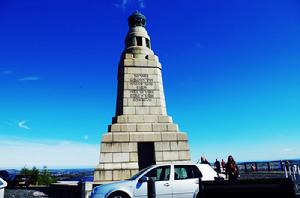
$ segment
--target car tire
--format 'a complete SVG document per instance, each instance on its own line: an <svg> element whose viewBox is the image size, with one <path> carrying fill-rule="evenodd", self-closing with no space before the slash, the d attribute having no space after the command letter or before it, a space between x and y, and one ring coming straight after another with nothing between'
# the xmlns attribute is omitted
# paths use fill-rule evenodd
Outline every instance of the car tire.
<svg viewBox="0 0 300 198"><path fill-rule="evenodd" d="M114 192L116 193L112 193L108 198L130 198L126 193L120 192Z"/></svg>

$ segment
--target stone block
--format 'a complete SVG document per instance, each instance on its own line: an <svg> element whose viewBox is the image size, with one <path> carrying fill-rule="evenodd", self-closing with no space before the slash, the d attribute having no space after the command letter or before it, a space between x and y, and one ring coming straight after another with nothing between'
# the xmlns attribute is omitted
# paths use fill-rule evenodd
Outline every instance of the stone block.
<svg viewBox="0 0 300 198"><path fill-rule="evenodd" d="M102 138L102 142L112 142L112 134L111 133L107 133L103 135Z"/></svg>
<svg viewBox="0 0 300 198"><path fill-rule="evenodd" d="M179 150L178 146L178 142L170 142L171 146L171 150Z"/></svg>
<svg viewBox="0 0 300 198"><path fill-rule="evenodd" d="M101 147L100 151L103 153L111 152L112 148L112 143L101 143Z"/></svg>
<svg viewBox="0 0 300 198"><path fill-rule="evenodd" d="M122 145L121 144L123 143L112 143L112 147L111 152L122 152Z"/></svg>
<svg viewBox="0 0 300 198"><path fill-rule="evenodd" d="M125 106L129 106L128 102L128 98L123 98L123 105Z"/></svg>
<svg viewBox="0 0 300 198"><path fill-rule="evenodd" d="M112 153L100 153L100 162L103 163L109 163L113 162L112 155Z"/></svg>
<svg viewBox="0 0 300 198"><path fill-rule="evenodd" d="M125 53L125 54L124 58L127 59L133 59L133 54L129 53Z"/></svg>
<svg viewBox="0 0 300 198"><path fill-rule="evenodd" d="M152 131L152 125L149 123L146 123L142 124L137 124L137 131L143 132L147 132Z"/></svg>
<svg viewBox="0 0 300 198"><path fill-rule="evenodd" d="M113 132L120 132L121 131L120 124L112 124L110 127L110 131Z"/></svg>
<svg viewBox="0 0 300 198"><path fill-rule="evenodd" d="M101 169L104 169L104 165L105 164L101 163L97 165L95 169L97 170Z"/></svg>
<svg viewBox="0 0 300 198"><path fill-rule="evenodd" d="M155 141L162 141L162 137L160 132L153 132L154 140Z"/></svg>
<svg viewBox="0 0 300 198"><path fill-rule="evenodd" d="M142 106L150 106L148 107L154 106L158 106L156 102L156 100L157 99L153 98L148 101L144 101L142 102Z"/></svg>
<svg viewBox="0 0 300 198"><path fill-rule="evenodd" d="M104 163L106 164L102 164L104 165L104 169L108 170L121 169L121 163Z"/></svg>
<svg viewBox="0 0 300 198"><path fill-rule="evenodd" d="M156 100L155 104L156 102L156 106L160 106L165 107L166 106L165 101L165 100L159 98L157 99Z"/></svg>
<svg viewBox="0 0 300 198"><path fill-rule="evenodd" d="M129 152L137 152L137 143L129 143Z"/></svg>
<svg viewBox="0 0 300 198"><path fill-rule="evenodd" d="M120 132L122 133L120 133L116 132L114 133L113 134L113 141L116 142L129 142L129 133Z"/></svg>
<svg viewBox="0 0 300 198"><path fill-rule="evenodd" d="M157 123L153 123L152 125L153 131L162 132L167 131L167 124Z"/></svg>
<svg viewBox="0 0 300 198"><path fill-rule="evenodd" d="M182 160L190 160L190 155L189 151L179 151L179 159Z"/></svg>
<svg viewBox="0 0 300 198"><path fill-rule="evenodd" d="M171 142L162 142L162 150L165 151L170 151L171 150L170 143Z"/></svg>
<svg viewBox="0 0 300 198"><path fill-rule="evenodd" d="M180 132L178 133L177 134L178 140L188 140L187 134L185 133Z"/></svg>
<svg viewBox="0 0 300 198"><path fill-rule="evenodd" d="M154 98L159 98L160 100L162 92L163 91L157 90L155 90L153 94L154 94Z"/></svg>
<svg viewBox="0 0 300 198"><path fill-rule="evenodd" d="M112 175L112 171L104 170L100 171L99 172L99 180L102 181L111 181L113 179Z"/></svg>
<svg viewBox="0 0 300 198"><path fill-rule="evenodd" d="M142 115L128 115L128 122L132 123L130 122L139 123L143 123L144 121L144 116Z"/></svg>
<svg viewBox="0 0 300 198"><path fill-rule="evenodd" d="M133 66L134 64L134 63L133 59L124 59L123 61L123 65L126 66Z"/></svg>
<svg viewBox="0 0 300 198"><path fill-rule="evenodd" d="M143 73L143 72L142 68L132 67L125 67L125 72L126 74L130 74Z"/></svg>
<svg viewBox="0 0 300 198"><path fill-rule="evenodd" d="M159 161L163 161L163 152L155 152L155 156L156 162Z"/></svg>
<svg viewBox="0 0 300 198"><path fill-rule="evenodd" d="M113 153L113 162L129 162L129 153Z"/></svg>
<svg viewBox="0 0 300 198"><path fill-rule="evenodd" d="M145 59L134 59L134 64L133 62L134 66L147 66L147 60Z"/></svg>
<svg viewBox="0 0 300 198"><path fill-rule="evenodd" d="M188 144L187 141L179 141L178 144L178 150L180 150L184 151L189 150Z"/></svg>
<svg viewBox="0 0 300 198"><path fill-rule="evenodd" d="M165 141L177 141L177 132L163 132L162 134L161 132L162 138L162 140Z"/></svg>
<svg viewBox="0 0 300 198"><path fill-rule="evenodd" d="M116 121L117 119L117 123L124 123L128 122L127 117L126 115L121 115L123 116L117 116Z"/></svg>
<svg viewBox="0 0 300 198"><path fill-rule="evenodd" d="M135 107L135 114L140 115L149 114L149 107ZM150 108L152 108L151 106Z"/></svg>
<svg viewBox="0 0 300 198"><path fill-rule="evenodd" d="M158 62L155 60L148 60L147 63L147 65L152 67L157 66L158 66Z"/></svg>
<svg viewBox="0 0 300 198"><path fill-rule="evenodd" d="M138 132L134 133L130 133L130 141L133 142L138 142L155 141L160 141L161 139L160 133L143 132Z"/></svg>
<svg viewBox="0 0 300 198"><path fill-rule="evenodd" d="M128 106L132 106L137 107L137 106L142 107L143 105L143 101L134 101L133 98L128 98L128 103L127 101ZM136 95L136 93L131 94L134 95ZM134 97L133 95L132 97ZM139 114L138 112L137 114Z"/></svg>
<svg viewBox="0 0 300 198"><path fill-rule="evenodd" d="M123 124L119 126L121 127L120 128L122 132L135 132L136 130L136 124Z"/></svg>
<svg viewBox="0 0 300 198"><path fill-rule="evenodd" d="M121 151L124 152L129 152L130 151L129 147L129 143L118 143L121 144Z"/></svg>
<svg viewBox="0 0 300 198"><path fill-rule="evenodd" d="M171 132L172 131L176 131L177 133L178 129L178 125L177 124L169 123L167 125L167 130Z"/></svg>
<svg viewBox="0 0 300 198"><path fill-rule="evenodd" d="M156 115L144 115L143 118L144 116L144 121L148 123L153 123L158 122L158 116Z"/></svg>
<svg viewBox="0 0 300 198"><path fill-rule="evenodd" d="M149 107L149 113L152 115L162 115L162 107Z"/></svg>
<svg viewBox="0 0 300 198"><path fill-rule="evenodd" d="M179 159L178 152L179 151L164 151L163 154L163 161L168 161L177 160Z"/></svg>
<svg viewBox="0 0 300 198"><path fill-rule="evenodd" d="M137 169L133 170L130 170L130 172L132 176L138 173L140 171Z"/></svg>
<svg viewBox="0 0 300 198"><path fill-rule="evenodd" d="M123 107L123 114L134 115L135 113L135 107Z"/></svg>
<svg viewBox="0 0 300 198"><path fill-rule="evenodd" d="M130 170L122 170L122 180L128 179L132 176L131 175L130 176L131 172Z"/></svg>
<svg viewBox="0 0 300 198"><path fill-rule="evenodd" d="M163 142L154 142L155 151L162 151L163 149Z"/></svg>
<svg viewBox="0 0 300 198"><path fill-rule="evenodd" d="M172 123L173 122L172 117L168 116L158 116L158 122L163 123Z"/></svg>
<svg viewBox="0 0 300 198"><path fill-rule="evenodd" d="M121 165L123 170L124 169L138 169L139 167L138 168L138 163L136 162L132 162L128 163L122 163Z"/></svg>
<svg viewBox="0 0 300 198"><path fill-rule="evenodd" d="M133 162L137 162L138 160L138 153L136 152L132 153L130 153L130 161Z"/></svg>
<svg viewBox="0 0 300 198"><path fill-rule="evenodd" d="M113 170L113 180L118 181L116 180L121 180L122 178L122 171L120 170Z"/></svg>
<svg viewBox="0 0 300 198"><path fill-rule="evenodd" d="M123 93L125 98L130 98L131 92L130 94L130 90L124 90Z"/></svg>

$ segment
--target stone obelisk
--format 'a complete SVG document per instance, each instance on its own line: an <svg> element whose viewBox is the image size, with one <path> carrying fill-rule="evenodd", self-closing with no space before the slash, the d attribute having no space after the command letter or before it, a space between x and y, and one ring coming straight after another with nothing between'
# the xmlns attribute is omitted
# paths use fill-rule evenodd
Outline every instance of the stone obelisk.
<svg viewBox="0 0 300 198"><path fill-rule="evenodd" d="M108 128L108 132L103 135L101 143L100 156L100 161L95 170L94 175L94 183L104 183L128 178L142 169L153 164L160 164L174 162L186 162L190 161L190 155L187 136L185 133L179 132L178 125L174 124L171 117L167 115L163 88L161 66L158 58L151 49L150 38L145 28L146 18L140 12L135 12L128 18L129 30L125 42L126 47L121 56L118 68L118 86L117 95L116 114Z"/></svg>

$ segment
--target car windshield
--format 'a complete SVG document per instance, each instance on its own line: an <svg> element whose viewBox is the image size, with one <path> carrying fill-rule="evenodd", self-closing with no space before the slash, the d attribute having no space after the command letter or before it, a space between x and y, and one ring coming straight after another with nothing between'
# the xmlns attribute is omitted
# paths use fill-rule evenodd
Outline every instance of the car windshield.
<svg viewBox="0 0 300 198"><path fill-rule="evenodd" d="M150 170L148 169L154 166L152 165L150 166L149 166L140 171L136 174L131 177L132 178L126 179L129 180L133 180L137 179L137 178L148 170Z"/></svg>

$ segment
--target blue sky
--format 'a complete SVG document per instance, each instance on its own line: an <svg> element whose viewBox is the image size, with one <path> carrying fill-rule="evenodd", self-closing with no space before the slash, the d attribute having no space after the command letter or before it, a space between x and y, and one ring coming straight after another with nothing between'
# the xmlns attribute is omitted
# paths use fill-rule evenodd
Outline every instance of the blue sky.
<svg viewBox="0 0 300 198"><path fill-rule="evenodd" d="M94 167L98 162L99 146L101 135L106 132L115 111L117 79L117 65L124 46L124 40L128 29L127 18L133 11L140 10L147 18L147 30L151 38L153 50L159 57L163 67L163 78L168 113L181 130L188 133L193 161L203 154L212 162L216 158L225 158L231 154L239 161L283 159L300 157L300 77L300 2L296 0L277 1L267 0L212 0L160 1L138 0L91 0L39 1L1 0L0 8L0 148L5 154L1 155L0 167L19 167L26 166L75 167L85 166Z"/></svg>

